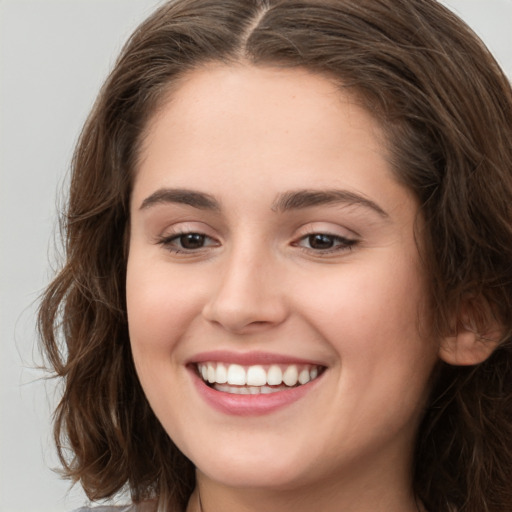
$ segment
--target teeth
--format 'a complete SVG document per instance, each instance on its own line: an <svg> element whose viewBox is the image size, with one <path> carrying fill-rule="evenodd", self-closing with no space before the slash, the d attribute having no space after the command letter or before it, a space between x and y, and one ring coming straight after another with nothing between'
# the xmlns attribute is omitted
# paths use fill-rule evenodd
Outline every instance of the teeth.
<svg viewBox="0 0 512 512"><path fill-rule="evenodd" d="M266 386L232 386L225 384L216 384L215 387L216 390L232 394L249 394L253 395L260 394L269 394L288 389L287 386L272 387Z"/></svg>
<svg viewBox="0 0 512 512"><path fill-rule="evenodd" d="M283 381L286 385L291 387L296 385L298 381L298 371L296 365L292 365L287 368L286 369L283 375Z"/></svg>
<svg viewBox="0 0 512 512"><path fill-rule="evenodd" d="M208 362L197 364L199 373L204 381L213 385L216 389L230 393L251 394L270 393L299 385L303 385L318 377L321 367L310 365L279 365L275 364L270 366L256 365L246 367L236 364L230 364Z"/></svg>
<svg viewBox="0 0 512 512"><path fill-rule="evenodd" d="M310 381L310 373L307 369L303 369L299 374L298 376L298 380L301 385L305 384Z"/></svg>
<svg viewBox="0 0 512 512"><path fill-rule="evenodd" d="M262 366L252 366L248 368L247 375L247 385L252 386L261 386L267 384L267 376L265 371Z"/></svg>
<svg viewBox="0 0 512 512"><path fill-rule="evenodd" d="M246 383L246 371L241 365L231 364L228 369L227 376L227 380L228 384L244 386Z"/></svg>
<svg viewBox="0 0 512 512"><path fill-rule="evenodd" d="M226 383L228 378L227 375L227 370L225 366L221 363L219 363L218 365L217 363L216 374L216 382L220 384Z"/></svg>
<svg viewBox="0 0 512 512"><path fill-rule="evenodd" d="M272 365L269 369L267 375L267 383L270 385L280 385L282 382L282 371L280 367L276 365Z"/></svg>

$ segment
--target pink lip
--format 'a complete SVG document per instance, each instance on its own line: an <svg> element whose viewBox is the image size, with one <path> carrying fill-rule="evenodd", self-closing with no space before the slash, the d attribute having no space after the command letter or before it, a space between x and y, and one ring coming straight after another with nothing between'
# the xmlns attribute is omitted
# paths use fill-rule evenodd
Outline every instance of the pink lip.
<svg viewBox="0 0 512 512"><path fill-rule="evenodd" d="M222 362L230 364L238 364L243 366L277 364L308 364L322 366L326 366L323 363L294 357L285 355L262 352L248 352L242 353L218 350L214 351L203 352L192 357L187 362L187 364L192 364L206 362Z"/></svg>
<svg viewBox="0 0 512 512"><path fill-rule="evenodd" d="M268 414L285 407L299 400L315 388L318 383L323 377L324 372L315 379L306 384L281 391L268 394L246 395L241 395L218 391L208 385L198 376L194 365L189 365L188 368L194 384L199 394L205 401L205 402L218 411L225 414L237 416L254 416ZM235 358L237 361L229 360L224 357L218 360L226 362L232 362L239 364L247 364L246 359ZM206 358L197 362L208 361L217 361L210 352ZM269 363L269 359L256 358L260 364ZM284 362L281 357L278 362Z"/></svg>

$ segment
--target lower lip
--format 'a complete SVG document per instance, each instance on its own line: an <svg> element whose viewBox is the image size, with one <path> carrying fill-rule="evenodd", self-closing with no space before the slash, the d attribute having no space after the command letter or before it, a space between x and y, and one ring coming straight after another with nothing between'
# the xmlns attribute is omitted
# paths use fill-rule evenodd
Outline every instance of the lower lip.
<svg viewBox="0 0 512 512"><path fill-rule="evenodd" d="M306 384L285 390L267 394L241 395L218 391L210 387L193 371L193 377L194 383L199 393L207 403L215 409L226 414L242 416L251 416L268 414L285 407L301 399L316 386L317 382L321 379L323 374Z"/></svg>

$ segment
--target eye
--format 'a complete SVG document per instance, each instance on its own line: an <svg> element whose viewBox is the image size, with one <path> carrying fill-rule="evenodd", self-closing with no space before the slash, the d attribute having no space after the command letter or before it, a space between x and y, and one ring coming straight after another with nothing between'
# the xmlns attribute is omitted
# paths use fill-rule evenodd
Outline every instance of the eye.
<svg viewBox="0 0 512 512"><path fill-rule="evenodd" d="M180 243L178 244L183 248L187 250L193 250L201 248L205 245L206 237L205 235L198 233L186 233L188 234L183 234L173 240Z"/></svg>
<svg viewBox="0 0 512 512"><path fill-rule="evenodd" d="M351 239L337 235L333 235L325 233L312 233L301 238L293 245L295 245L311 252L327 253L338 252L351 249L357 242L357 240Z"/></svg>
<svg viewBox="0 0 512 512"><path fill-rule="evenodd" d="M179 233L163 237L158 240L159 243L171 252L180 253L193 252L198 251L207 247L217 246L218 242L212 238L202 233L194 232L187 232L185 233Z"/></svg>

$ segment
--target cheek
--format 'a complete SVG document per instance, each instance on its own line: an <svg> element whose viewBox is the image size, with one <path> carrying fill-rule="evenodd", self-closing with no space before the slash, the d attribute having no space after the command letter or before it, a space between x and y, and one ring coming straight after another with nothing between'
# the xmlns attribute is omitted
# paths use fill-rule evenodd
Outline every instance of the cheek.
<svg viewBox="0 0 512 512"><path fill-rule="evenodd" d="M183 336L200 309L196 296L200 290L196 289L184 278L180 278L180 273L171 274L169 266L157 261L151 261L132 250L128 261L126 287L128 323L130 340L134 362L139 379L149 402L157 415L173 424L177 420L172 411L179 406L181 411L184 405L180 400L179 391L186 376L181 370L179 359L179 350ZM169 409L169 402L175 405Z"/></svg>
<svg viewBox="0 0 512 512"><path fill-rule="evenodd" d="M367 376L373 367L376 373L388 371L390 365L396 366L401 373L411 374L419 361L425 357L429 364L421 363L428 374L436 353L435 343L420 334L420 326L426 317L426 286L414 260L404 252L404 257L383 257L365 264L361 261L358 266L341 267L319 279L304 282L300 291L295 289L295 295L303 298L302 310L321 334L337 351L343 364L348 361L361 367L363 374Z"/></svg>
<svg viewBox="0 0 512 512"><path fill-rule="evenodd" d="M395 261L395 266L375 264L357 273L347 273L339 284L326 282L327 293L323 294L321 300L312 301L306 308L316 308L316 327L338 354L339 364L335 369L339 384L331 403L340 403L341 416L352 418L354 439L364 431L368 437L374 436L373 427L377 423L385 432L396 432L404 425L415 425L422 413L424 402L428 396L430 375L437 359L437 350L434 341L421 335L419 325L424 313L425 288L423 280L414 265L405 261Z"/></svg>
<svg viewBox="0 0 512 512"><path fill-rule="evenodd" d="M166 352L170 351L177 342L201 309L202 299L205 291L201 283L188 278L186 272L171 272L169 265L161 264L157 262L146 263L135 254L128 260L126 289L127 297L127 309L130 338L135 356L138 352L148 350Z"/></svg>

